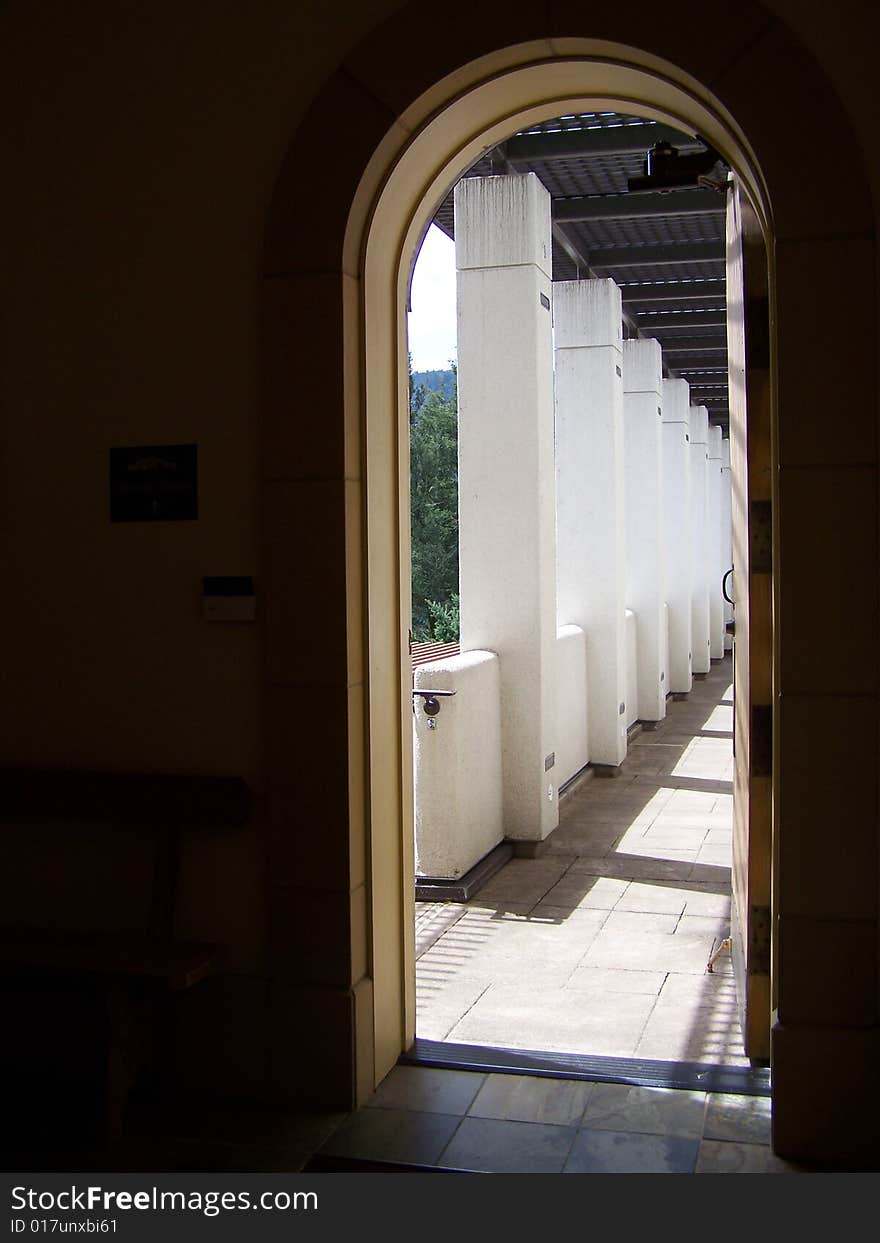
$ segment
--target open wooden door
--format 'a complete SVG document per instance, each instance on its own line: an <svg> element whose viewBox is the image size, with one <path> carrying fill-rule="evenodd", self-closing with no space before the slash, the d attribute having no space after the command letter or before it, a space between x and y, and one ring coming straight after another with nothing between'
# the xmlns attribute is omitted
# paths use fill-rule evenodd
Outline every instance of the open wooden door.
<svg viewBox="0 0 880 1243"><path fill-rule="evenodd" d="M745 1051L753 1060L770 1058L771 979L772 735L772 649L771 383L767 252L757 219L735 179L727 195L727 287L733 548L734 648L734 730L735 764L732 891L732 953Z"/></svg>

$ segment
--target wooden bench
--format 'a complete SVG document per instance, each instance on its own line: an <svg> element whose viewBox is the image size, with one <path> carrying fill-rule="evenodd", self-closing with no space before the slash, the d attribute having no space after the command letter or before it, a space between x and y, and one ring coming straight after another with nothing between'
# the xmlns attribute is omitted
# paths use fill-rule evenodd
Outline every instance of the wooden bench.
<svg viewBox="0 0 880 1243"><path fill-rule="evenodd" d="M190 988L222 968L225 948L217 944L178 940L174 934L176 899L182 833L188 830L223 830L245 825L252 812L252 795L245 782L238 778L6 768L0 768L0 833L13 827L33 829L37 849L41 825L85 835L91 830L140 830L153 840L146 925L142 931L129 932L24 926L0 926L0 986L26 1000L28 990L79 987L105 1006L106 1056L104 1068L105 1109L103 1126L111 1140L119 1136L129 1089L149 1054L149 1047L162 1018L163 996ZM58 1040L63 1039L64 1011L59 1006Z"/></svg>

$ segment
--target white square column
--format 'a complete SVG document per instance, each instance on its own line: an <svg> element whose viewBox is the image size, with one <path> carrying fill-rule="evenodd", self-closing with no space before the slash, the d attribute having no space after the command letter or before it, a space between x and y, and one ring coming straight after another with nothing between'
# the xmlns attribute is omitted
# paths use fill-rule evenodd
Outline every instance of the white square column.
<svg viewBox="0 0 880 1243"><path fill-rule="evenodd" d="M709 514L709 552L708 575L710 619L710 655L713 660L723 659L725 630L723 600L721 587L723 574L722 532L721 528L722 512L721 490L722 484L722 469L721 450L722 432L718 425L709 426L707 467Z"/></svg>
<svg viewBox="0 0 880 1243"><path fill-rule="evenodd" d="M525 176L465 178L455 188L456 261L458 272L458 394L460 590L461 648L491 650L499 655L504 831L508 839L543 841L559 822L554 763L556 636L555 529L551 288L550 196L533 173Z"/></svg>
<svg viewBox="0 0 880 1243"><path fill-rule="evenodd" d="M626 756L625 512L624 505L622 338L621 294L612 280L557 282L553 287L556 372L556 433L558 618L560 625L576 624L586 632L589 699L589 759L594 764L618 766Z"/></svg>
<svg viewBox="0 0 880 1243"><path fill-rule="evenodd" d="M692 638L692 669L695 674L705 674L711 670L710 641L709 575L710 524L708 498L708 409L704 406L690 406L689 413L691 469L691 523L693 543Z"/></svg>
<svg viewBox="0 0 880 1243"><path fill-rule="evenodd" d="M669 692L688 694L692 687L692 593L693 575L690 490L691 482L691 459L689 439L689 385L684 379L663 379L662 389L663 493L662 528L666 601L668 609Z"/></svg>
<svg viewBox="0 0 880 1243"><path fill-rule="evenodd" d="M721 462L721 529L722 575L732 568L732 505L731 486L730 443L729 439L723 439L721 446L722 457ZM724 599L724 609L725 631L724 640L725 652L733 649L733 636L727 632L727 623L733 621L733 606ZM732 597L732 575L726 582L727 594Z"/></svg>
<svg viewBox="0 0 880 1243"><path fill-rule="evenodd" d="M627 576L626 581L626 605L635 613L637 632L638 702L635 715L643 721L658 721L665 716L668 685L665 666L664 605L664 554L662 532L663 492L662 453L662 357L659 343L653 339L623 341L624 441Z"/></svg>

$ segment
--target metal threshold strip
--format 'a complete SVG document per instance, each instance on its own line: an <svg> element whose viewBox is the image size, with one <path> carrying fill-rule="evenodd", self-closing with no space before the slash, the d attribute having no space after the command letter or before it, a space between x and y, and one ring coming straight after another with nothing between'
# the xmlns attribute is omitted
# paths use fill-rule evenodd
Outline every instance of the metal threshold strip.
<svg viewBox="0 0 880 1243"><path fill-rule="evenodd" d="M702 1063L651 1060L480 1046L416 1039L412 1048L399 1059L401 1064L496 1073L509 1073L625 1084L632 1086L668 1088L740 1095L770 1096L770 1069L766 1067L744 1067Z"/></svg>

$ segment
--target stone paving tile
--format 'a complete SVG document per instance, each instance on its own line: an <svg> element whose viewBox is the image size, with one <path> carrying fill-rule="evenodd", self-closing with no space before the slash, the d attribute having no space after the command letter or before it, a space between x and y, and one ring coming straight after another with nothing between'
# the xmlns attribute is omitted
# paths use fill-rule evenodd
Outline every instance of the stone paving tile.
<svg viewBox="0 0 880 1243"><path fill-rule="evenodd" d="M643 836L634 836L623 838L613 853L628 860L643 860L646 865L641 872L634 868L632 877L655 874L660 878L684 877L689 873L684 870L684 864L690 869L697 862L698 850L656 844ZM679 871L662 868L663 864L669 865L679 864Z"/></svg>
<svg viewBox="0 0 880 1243"><path fill-rule="evenodd" d="M479 896L482 901L500 898L536 903L567 870L568 861L546 856L540 860L513 859L482 889Z"/></svg>
<svg viewBox="0 0 880 1243"><path fill-rule="evenodd" d="M700 832L705 836L708 830L706 822L709 813L682 808L676 809L670 809L666 807L654 819L650 827L652 831L667 830L690 830Z"/></svg>
<svg viewBox="0 0 880 1243"><path fill-rule="evenodd" d="M533 915L540 915L543 908L566 909L594 909L610 911L626 892L629 882L618 878L593 876L592 874L579 872L573 875L568 872L533 909Z"/></svg>
<svg viewBox="0 0 880 1243"><path fill-rule="evenodd" d="M626 825L616 825L608 836L581 830L569 833L553 842L548 851L548 857L557 857L570 864L587 852L592 856L601 858L613 853L627 827Z"/></svg>
<svg viewBox="0 0 880 1243"><path fill-rule="evenodd" d="M720 959L714 973L706 973L704 969L695 973L668 973L662 990L660 1014L667 1008L673 1013L687 1006L709 1008L730 1015L737 1007L735 983L732 973L721 973L716 969L721 963Z"/></svg>
<svg viewBox="0 0 880 1243"><path fill-rule="evenodd" d="M592 805L560 822L559 826L550 839L551 847L555 839L565 840L581 838L592 834L598 839L611 839L615 834L623 831L621 825L627 827L633 818L631 811L606 802L601 806Z"/></svg>
<svg viewBox="0 0 880 1243"><path fill-rule="evenodd" d="M731 882L731 867L702 862L697 862L692 867L688 877L691 880L712 883L717 886L722 885L729 890Z"/></svg>
<svg viewBox="0 0 880 1243"><path fill-rule="evenodd" d="M726 938L730 931L730 919L729 914L716 916L694 915L685 913L679 920L676 929L676 935L696 935L707 934L720 940Z"/></svg>
<svg viewBox="0 0 880 1243"><path fill-rule="evenodd" d="M463 1120L437 1163L444 1167L502 1173L561 1173L577 1133L575 1128L542 1124L469 1117Z"/></svg>
<svg viewBox="0 0 880 1243"><path fill-rule="evenodd" d="M621 970L583 966L577 968L569 979L566 988L579 991L597 990L608 993L631 993L658 996L666 977L663 971Z"/></svg>
<svg viewBox="0 0 880 1243"><path fill-rule="evenodd" d="M467 974L500 982L530 981L548 984L562 984L578 964L601 929L609 912L600 910L581 909L567 913L564 917L510 917L499 920L473 919L468 914L455 926L460 938L454 941L446 937L424 955L419 964L439 972Z"/></svg>
<svg viewBox="0 0 880 1243"><path fill-rule="evenodd" d="M655 809L649 805L650 801L643 791L637 791L633 794L614 797L594 798L584 797L580 804L570 809L560 819L560 823L564 829L579 826L586 826L621 817L635 818L641 815L654 813Z"/></svg>
<svg viewBox="0 0 880 1243"><path fill-rule="evenodd" d="M492 984L492 980L484 977L472 977L460 972L435 972L428 975L421 969L417 976L416 1000L417 1032L422 1038L441 1040L447 1038L449 1032Z"/></svg>
<svg viewBox="0 0 880 1243"><path fill-rule="evenodd" d="M629 933L614 933L601 930L587 952L582 965L589 966L656 971L703 973L712 948L712 936L676 936L661 932L648 932L635 936Z"/></svg>
<svg viewBox="0 0 880 1243"><path fill-rule="evenodd" d="M689 916L718 917L729 917L731 909L731 897L729 891L729 886L725 886L726 892L717 893L717 886L705 885L700 882L689 882L687 889L683 890L686 895L685 915Z"/></svg>
<svg viewBox="0 0 880 1243"><path fill-rule="evenodd" d="M657 813L652 812L648 815L634 814L627 812L617 812L603 811L595 814L591 813L589 819L578 822L562 830L561 842L575 842L580 846L579 854L602 856L608 853L608 846L628 832L645 832L650 826ZM595 840L597 848L593 849L591 844Z"/></svg>
<svg viewBox="0 0 880 1243"><path fill-rule="evenodd" d="M425 1067L395 1066L367 1103L368 1108L393 1109L463 1116L468 1110L484 1083L485 1076L471 1072L436 1069Z"/></svg>
<svg viewBox="0 0 880 1243"><path fill-rule="evenodd" d="M426 1040L443 1041L452 1039L450 1034L461 1020L467 1009L439 1006L431 1006L421 1011L417 1006L417 1013L416 1024L419 1037Z"/></svg>
<svg viewBox="0 0 880 1243"><path fill-rule="evenodd" d="M512 900L496 899L490 898L480 894L465 904L467 912L482 914L490 918L519 915L524 916L529 915L535 903L529 901L517 902Z"/></svg>
<svg viewBox="0 0 880 1243"><path fill-rule="evenodd" d="M461 1116L393 1109L372 1109L366 1108L352 1115L322 1147L321 1152L334 1155L423 1164L435 1164L462 1121Z"/></svg>
<svg viewBox="0 0 880 1243"><path fill-rule="evenodd" d="M696 1091L639 1087L617 1084L597 1084L589 1099L583 1119L584 1128L657 1134L667 1134L699 1139L703 1133L707 1094Z"/></svg>
<svg viewBox="0 0 880 1243"><path fill-rule="evenodd" d="M713 1015L701 1015L699 1011L689 1015L684 1015L676 1022L650 1019L635 1051L635 1056L652 1060L687 1061L736 1066L749 1066L749 1061L742 1053L742 1040L738 1033L738 1026L713 1026Z"/></svg>
<svg viewBox="0 0 880 1243"><path fill-rule="evenodd" d="M715 792L705 792L701 790L680 789L675 791L666 806L667 811L702 813L711 812L716 804L718 796Z"/></svg>
<svg viewBox="0 0 880 1243"><path fill-rule="evenodd" d="M578 1131L563 1173L693 1173L698 1151L698 1140L671 1135L648 1135L584 1129Z"/></svg>
<svg viewBox="0 0 880 1243"><path fill-rule="evenodd" d="M603 859L582 859L578 862L591 872L595 874L630 880L685 880L689 878L695 865L692 861L658 857L648 854L642 855L618 851ZM573 863L572 870L578 865Z"/></svg>
<svg viewBox="0 0 880 1243"><path fill-rule="evenodd" d="M675 932L679 919L676 914L622 910L618 907L608 915L603 926L603 932L610 935L621 934L637 938L650 933L663 933L671 935Z"/></svg>
<svg viewBox="0 0 880 1243"><path fill-rule="evenodd" d="M644 882L632 881L617 901L615 911L652 912L671 914L679 916L684 912L689 895L687 891L670 882Z"/></svg>
<svg viewBox="0 0 880 1243"><path fill-rule="evenodd" d="M770 1098L712 1093L709 1097L704 1134L704 1139L731 1141L747 1144L769 1144L771 1137L771 1103Z"/></svg>
<svg viewBox="0 0 880 1243"><path fill-rule="evenodd" d="M588 1101L596 1085L582 1081L507 1074L489 1074L469 1110L469 1116L515 1121L575 1126L579 1125Z"/></svg>
<svg viewBox="0 0 880 1243"><path fill-rule="evenodd" d="M664 825L660 826L655 824L639 835L628 833L622 837L617 847L621 852L634 851L639 854L649 850L659 857L689 858L691 862L723 862L722 860L702 859L707 831L704 826L686 826L680 827Z"/></svg>
<svg viewBox="0 0 880 1243"><path fill-rule="evenodd" d="M418 957L434 944L461 916L467 908L462 904L448 902L436 903L428 903L416 902L416 956Z"/></svg>
<svg viewBox="0 0 880 1243"><path fill-rule="evenodd" d="M733 704L718 703L703 724L703 731L714 732L732 733L733 727Z"/></svg>
<svg viewBox="0 0 880 1243"><path fill-rule="evenodd" d="M549 988L532 979L526 979L527 986L496 984L482 996L452 1031L449 1038L457 1042L552 1051L585 1051L606 1056L632 1056L655 1002L654 995L613 993L600 990L583 993L563 987Z"/></svg>
<svg viewBox="0 0 880 1243"><path fill-rule="evenodd" d="M695 863L730 868L732 863L732 844L723 845L719 844L709 845L704 844L700 849Z"/></svg>

